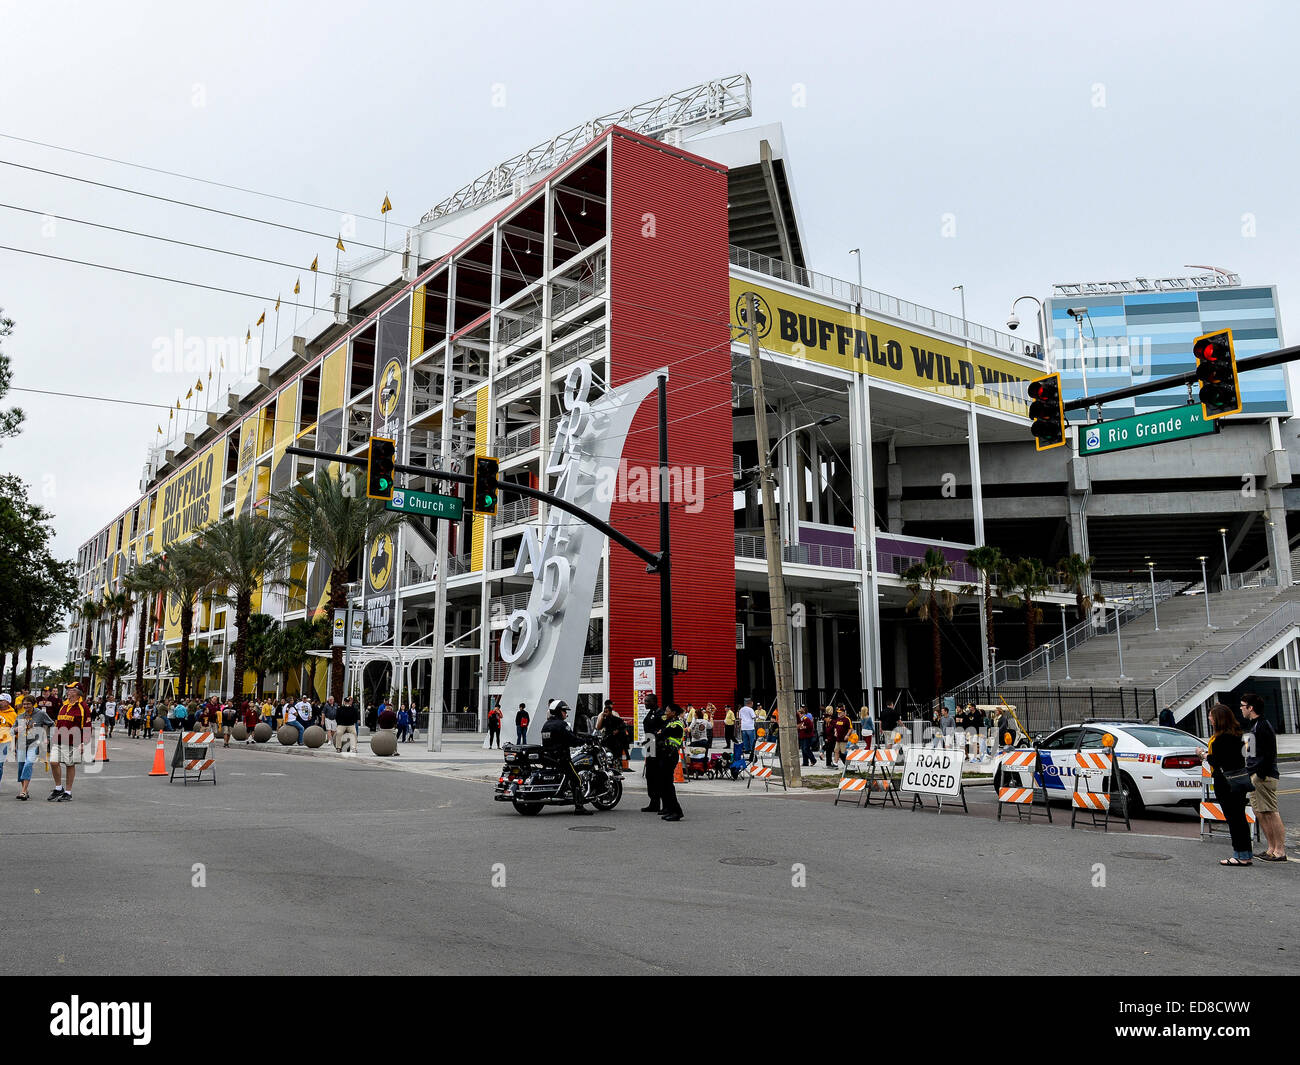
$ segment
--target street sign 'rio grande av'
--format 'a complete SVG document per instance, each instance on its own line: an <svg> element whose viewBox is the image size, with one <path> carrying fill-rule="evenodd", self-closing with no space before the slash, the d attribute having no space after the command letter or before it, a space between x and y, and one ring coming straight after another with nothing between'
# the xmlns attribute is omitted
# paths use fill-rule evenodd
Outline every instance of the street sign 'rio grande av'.
<svg viewBox="0 0 1300 1065"><path fill-rule="evenodd" d="M1214 433L1219 429L1218 420L1204 420L1201 405L1193 405L1146 413L1132 417L1078 427L1079 455L1084 456L1099 454Z"/></svg>

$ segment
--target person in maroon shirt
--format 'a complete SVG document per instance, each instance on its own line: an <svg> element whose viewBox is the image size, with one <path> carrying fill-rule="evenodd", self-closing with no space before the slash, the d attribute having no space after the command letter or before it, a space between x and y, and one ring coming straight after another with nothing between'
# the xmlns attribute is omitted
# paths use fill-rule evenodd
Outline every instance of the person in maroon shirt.
<svg viewBox="0 0 1300 1065"><path fill-rule="evenodd" d="M47 801L66 802L72 799L71 789L75 775L75 767L83 761L84 748L89 736L91 717L91 707L85 703L78 685L74 682L68 686L67 698L56 715L50 751L50 760L55 786ZM66 766L66 788L63 782L63 770Z"/></svg>

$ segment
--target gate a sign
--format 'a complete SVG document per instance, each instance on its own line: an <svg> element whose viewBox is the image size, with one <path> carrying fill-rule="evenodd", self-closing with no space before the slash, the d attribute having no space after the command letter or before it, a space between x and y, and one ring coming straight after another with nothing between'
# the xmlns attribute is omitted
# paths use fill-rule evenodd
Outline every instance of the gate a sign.
<svg viewBox="0 0 1300 1065"><path fill-rule="evenodd" d="M514 570L517 575L532 570L532 585L527 605L511 613L500 637L500 656L510 667L501 701L504 706L524 705L534 710L529 727L529 741L535 743L545 719L540 710L553 698L575 703L596 581L607 537L578 517L552 506L540 540L534 527L525 527ZM560 420L547 476L555 478L553 493L607 523L622 453L633 418L666 369L658 370L590 399L592 376L590 362L574 363L566 378L563 399L566 412Z"/></svg>

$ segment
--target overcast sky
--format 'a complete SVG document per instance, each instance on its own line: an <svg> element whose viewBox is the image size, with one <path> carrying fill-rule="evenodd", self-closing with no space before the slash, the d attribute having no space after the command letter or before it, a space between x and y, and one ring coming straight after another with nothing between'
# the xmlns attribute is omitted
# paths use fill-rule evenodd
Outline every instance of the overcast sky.
<svg viewBox="0 0 1300 1065"><path fill-rule="evenodd" d="M0 158L327 233L338 231L340 211L375 217L386 192L395 206L389 220L403 225L491 165L587 118L728 73L752 76L756 122L783 122L810 266L851 279L856 268L846 249L861 245L866 285L954 313L964 283L970 319L1002 328L1015 295L1048 295L1052 282L1180 274L1188 262L1232 268L1247 283L1278 283L1285 340L1300 336L1298 89L1294 51L1300 25L1296 4L1113 3L1066 4L653 3L340 4L72 4L0 2L0 132L324 205L312 210L0 138ZM195 376L155 366L160 337L243 337L265 301L188 288L0 250L0 305L18 324L7 345L18 385L170 405ZM288 293L314 255L333 264L332 241L0 166L0 203L155 233L304 266L300 271L175 247L0 208L0 244L256 293ZM22 476L57 517L56 550L65 557L136 498L142 465L165 410L11 393L29 414L24 435L0 447L0 467ZM54 666L66 660L64 636L37 657ZM379 223L360 221L357 240L379 242ZM943 235L944 215L955 215L955 236Z"/></svg>

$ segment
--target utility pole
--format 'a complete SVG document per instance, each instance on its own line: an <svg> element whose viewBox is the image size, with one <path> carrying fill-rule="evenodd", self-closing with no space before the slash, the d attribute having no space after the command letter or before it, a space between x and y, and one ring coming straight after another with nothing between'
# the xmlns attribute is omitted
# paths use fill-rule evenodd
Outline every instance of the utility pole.
<svg viewBox="0 0 1300 1065"><path fill-rule="evenodd" d="M771 617L773 657L776 676L780 754L784 779L793 786L801 786L801 759L797 757L798 747L795 697L792 678L791 647L783 572L783 547L773 489L774 477L769 461L765 394L758 336L758 295L746 293L747 319L746 329L749 342L761 489Z"/></svg>

